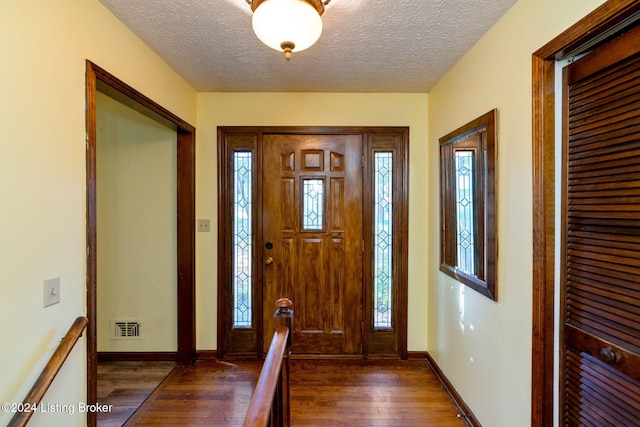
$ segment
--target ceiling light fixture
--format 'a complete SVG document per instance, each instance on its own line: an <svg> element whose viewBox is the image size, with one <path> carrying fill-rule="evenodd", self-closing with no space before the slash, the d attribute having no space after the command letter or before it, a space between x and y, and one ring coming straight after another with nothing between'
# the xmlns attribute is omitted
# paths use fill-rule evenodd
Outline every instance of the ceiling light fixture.
<svg viewBox="0 0 640 427"><path fill-rule="evenodd" d="M266 45L276 50L283 51L286 59L290 60L292 52L297 52L312 46L320 37L322 30L322 21L321 17L324 12L325 6L331 0L246 0L254 13L252 23L255 34Z"/></svg>

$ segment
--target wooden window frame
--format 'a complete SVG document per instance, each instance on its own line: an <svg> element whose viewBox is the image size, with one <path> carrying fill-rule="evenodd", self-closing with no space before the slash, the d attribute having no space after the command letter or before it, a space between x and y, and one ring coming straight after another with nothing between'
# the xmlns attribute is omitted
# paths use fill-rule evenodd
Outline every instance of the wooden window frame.
<svg viewBox="0 0 640 427"><path fill-rule="evenodd" d="M440 215L441 230L440 271L452 277L491 299L497 300L497 206L496 183L497 143L496 120L498 111L494 109L439 139L440 145L441 188L440 199L441 208ZM458 268L456 231L457 227L456 200L455 152L474 150L474 168L473 209L475 274L471 274ZM474 134L479 136L473 140Z"/></svg>
<svg viewBox="0 0 640 427"><path fill-rule="evenodd" d="M383 128L381 132L376 132L375 129L367 129L365 137L364 160L363 164L365 184L364 193L364 255L365 275L364 279L365 291L364 318L366 323L364 327L364 358L386 357L391 355L388 349L393 349L392 354L398 354L402 360L408 357L407 344L408 312L408 198L409 166L409 128ZM374 156L378 152L391 153L393 165L392 203L394 207L392 228L393 232L392 243L393 249L392 270L392 326L388 328L376 328L374 322L374 220Z"/></svg>

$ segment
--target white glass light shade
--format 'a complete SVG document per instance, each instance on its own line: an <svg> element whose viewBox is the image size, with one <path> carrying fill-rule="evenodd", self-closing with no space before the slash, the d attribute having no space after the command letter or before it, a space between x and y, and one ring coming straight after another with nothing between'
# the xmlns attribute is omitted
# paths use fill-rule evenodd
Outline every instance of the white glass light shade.
<svg viewBox="0 0 640 427"><path fill-rule="evenodd" d="M266 0L258 6L253 15L252 22L254 31L259 39L268 46L279 51L283 51L281 44L285 42L291 42L295 44L294 52L303 50L313 45L321 35L322 29L322 20L317 10L305 0Z"/></svg>

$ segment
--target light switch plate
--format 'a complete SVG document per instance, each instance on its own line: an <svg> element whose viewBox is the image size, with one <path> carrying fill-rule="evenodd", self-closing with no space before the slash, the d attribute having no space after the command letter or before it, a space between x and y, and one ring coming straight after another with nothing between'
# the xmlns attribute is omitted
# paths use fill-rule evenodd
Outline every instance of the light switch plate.
<svg viewBox="0 0 640 427"><path fill-rule="evenodd" d="M210 232L210 219L198 219L198 232Z"/></svg>
<svg viewBox="0 0 640 427"><path fill-rule="evenodd" d="M60 302L60 277L55 277L44 281L44 290L43 288L44 296L44 308Z"/></svg>

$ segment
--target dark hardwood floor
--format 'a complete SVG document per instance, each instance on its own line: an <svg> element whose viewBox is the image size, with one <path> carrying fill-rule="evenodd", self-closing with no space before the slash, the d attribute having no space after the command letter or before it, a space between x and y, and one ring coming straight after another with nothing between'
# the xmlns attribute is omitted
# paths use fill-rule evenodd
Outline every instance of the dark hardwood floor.
<svg viewBox="0 0 640 427"><path fill-rule="evenodd" d="M292 426L329 426L462 427L466 426L449 397L424 361L375 361L291 360L291 410ZM129 421L126 426L240 426L249 403L261 368L261 362L245 361L231 363L210 361L202 361L193 366L177 366Z"/></svg>
<svg viewBox="0 0 640 427"><path fill-rule="evenodd" d="M437 379L424 361L357 361L336 363L335 361L294 361L291 370L291 415L294 426L390 426L441 427L466 426L465 422L459 418L457 410Z"/></svg>
<svg viewBox="0 0 640 427"><path fill-rule="evenodd" d="M113 362L99 362L98 367L98 400L100 404L112 405L112 412L98 413L98 427L121 427L135 412L174 368L177 363L162 361L117 361Z"/></svg>

